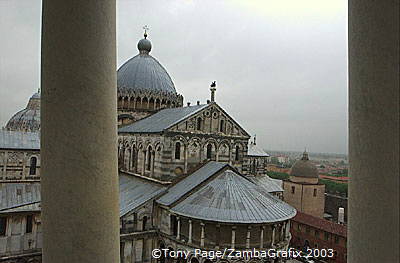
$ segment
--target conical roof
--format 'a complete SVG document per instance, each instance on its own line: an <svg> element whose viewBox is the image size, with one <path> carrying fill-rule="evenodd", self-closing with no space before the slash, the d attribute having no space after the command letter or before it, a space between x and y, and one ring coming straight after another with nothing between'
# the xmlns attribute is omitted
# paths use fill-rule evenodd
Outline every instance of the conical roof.
<svg viewBox="0 0 400 263"><path fill-rule="evenodd" d="M203 186L198 189L193 191L187 198L183 197L176 204L172 204L171 212L184 216L197 219L220 222L243 223L267 223L287 220L295 216L296 212L294 208L272 195L265 189L255 184L229 167L225 170L216 176L212 176ZM190 175L182 181L192 180Z"/></svg>

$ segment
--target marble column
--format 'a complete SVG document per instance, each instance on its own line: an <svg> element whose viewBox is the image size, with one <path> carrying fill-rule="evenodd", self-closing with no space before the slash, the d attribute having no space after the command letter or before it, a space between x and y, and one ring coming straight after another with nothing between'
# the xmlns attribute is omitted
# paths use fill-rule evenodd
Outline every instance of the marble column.
<svg viewBox="0 0 400 263"><path fill-rule="evenodd" d="M188 243L191 244L192 242L192 230L193 232L192 226L193 228L192 224L192 220L189 220L189 231L188 235L189 235L188 239Z"/></svg>
<svg viewBox="0 0 400 263"><path fill-rule="evenodd" d="M234 225L231 230L231 247L232 249L235 248L236 231L236 227Z"/></svg>
<svg viewBox="0 0 400 263"><path fill-rule="evenodd" d="M260 237L260 249L262 249L264 245L264 231L265 227L263 226L261 226Z"/></svg>
<svg viewBox="0 0 400 263"><path fill-rule="evenodd" d="M250 244L251 232L251 227L250 225L247 229L246 242L246 248L250 248Z"/></svg>
<svg viewBox="0 0 400 263"><path fill-rule="evenodd" d="M176 239L179 240L180 238L181 224L180 217L176 217L177 223L177 232Z"/></svg>
<svg viewBox="0 0 400 263"><path fill-rule="evenodd" d="M350 167L349 171L351 179L349 186L348 233L348 263L399 262L399 250L399 7L399 1L350 0L348 5L349 19L348 39L349 43L349 157Z"/></svg>
<svg viewBox="0 0 400 263"><path fill-rule="evenodd" d="M271 247L274 247L275 239L276 226L274 225L270 226L272 227L272 236L271 243Z"/></svg>
<svg viewBox="0 0 400 263"><path fill-rule="evenodd" d="M205 235L205 225L204 223L200 223L201 227L201 230L200 245L202 249L204 247Z"/></svg>
<svg viewBox="0 0 400 263"><path fill-rule="evenodd" d="M79 262L91 263L106 262L120 262L119 243L119 202L117 164L117 134L116 61L116 0L84 1L42 0L41 79L41 147L42 173L41 182L42 198L43 242L42 259L44 263L56 263Z"/></svg>

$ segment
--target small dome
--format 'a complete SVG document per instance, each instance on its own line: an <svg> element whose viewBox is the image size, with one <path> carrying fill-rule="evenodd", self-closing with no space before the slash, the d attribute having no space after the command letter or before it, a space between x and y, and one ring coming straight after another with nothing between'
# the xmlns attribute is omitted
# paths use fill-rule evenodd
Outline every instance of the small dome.
<svg viewBox="0 0 400 263"><path fill-rule="evenodd" d="M315 165L309 160L308 153L304 151L302 158L295 163L292 167L290 173L291 176L307 178L319 178L318 173L318 171Z"/></svg>
<svg viewBox="0 0 400 263"><path fill-rule="evenodd" d="M152 47L151 43L148 39L144 38L139 41L137 45L139 52L143 52L143 51L148 53L150 52Z"/></svg>
<svg viewBox="0 0 400 263"><path fill-rule="evenodd" d="M5 129L13 131L26 131L35 132L40 130L40 94L35 92L31 97L26 108L18 112L13 116L11 118L6 125Z"/></svg>

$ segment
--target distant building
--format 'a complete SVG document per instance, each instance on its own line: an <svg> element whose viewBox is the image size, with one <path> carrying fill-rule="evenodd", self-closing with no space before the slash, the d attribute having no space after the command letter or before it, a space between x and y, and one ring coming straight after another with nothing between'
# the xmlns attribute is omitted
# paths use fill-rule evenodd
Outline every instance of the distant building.
<svg viewBox="0 0 400 263"><path fill-rule="evenodd" d="M345 225L341 225L327 220L299 212L291 221L291 233L292 235L291 246L300 250L303 250L304 248L333 249L334 258L323 258L324 262L328 262L343 263L347 262L347 249L346 245L347 241L347 229Z"/></svg>
<svg viewBox="0 0 400 263"><path fill-rule="evenodd" d="M319 178L316 166L309 160L308 153L304 151L302 158L295 163L291 169L289 179L284 181L283 185L284 191L284 201L295 207L297 211L312 215L316 217L323 218L324 214L325 192L325 185L319 183Z"/></svg>
<svg viewBox="0 0 400 263"><path fill-rule="evenodd" d="M279 155L274 157L278 158L277 159L278 163L285 164L289 163L290 159L288 156L284 155Z"/></svg>

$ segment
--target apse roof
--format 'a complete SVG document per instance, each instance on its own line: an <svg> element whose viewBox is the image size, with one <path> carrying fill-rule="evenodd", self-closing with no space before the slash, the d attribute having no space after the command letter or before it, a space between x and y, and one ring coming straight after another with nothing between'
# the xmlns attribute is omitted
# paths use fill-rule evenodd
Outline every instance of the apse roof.
<svg viewBox="0 0 400 263"><path fill-rule="evenodd" d="M230 223L267 223L287 220L295 216L297 211L294 208L270 194L263 188L258 186L233 170L228 169L211 179L197 190L192 193L185 199L181 200L169 210L179 215L203 220Z"/></svg>
<svg viewBox="0 0 400 263"><path fill-rule="evenodd" d="M165 205L171 205L204 181L216 173L223 168L229 164L211 161L207 163L187 177L183 179L174 185L169 188L166 194L165 194L156 201L159 203Z"/></svg>
<svg viewBox="0 0 400 263"><path fill-rule="evenodd" d="M167 129L185 119L205 108L210 104L201 104L203 105L198 105L183 107L164 109L146 118L140 120L129 125L119 128L118 131L120 133L156 133L161 132Z"/></svg>

